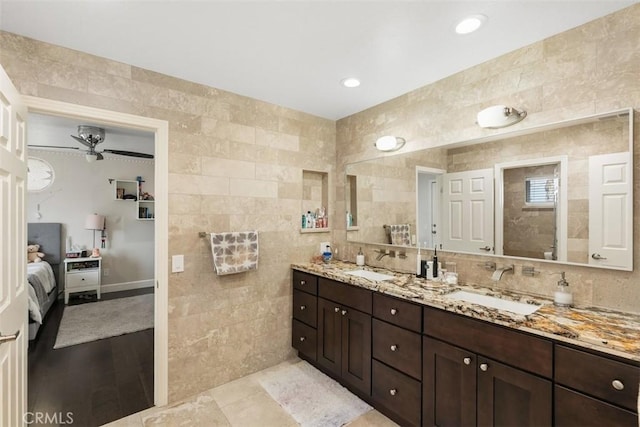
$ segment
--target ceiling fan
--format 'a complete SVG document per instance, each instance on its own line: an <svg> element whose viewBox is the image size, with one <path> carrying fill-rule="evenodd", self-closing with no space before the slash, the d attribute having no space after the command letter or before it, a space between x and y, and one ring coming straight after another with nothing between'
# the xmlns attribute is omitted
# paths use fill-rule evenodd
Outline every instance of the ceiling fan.
<svg viewBox="0 0 640 427"><path fill-rule="evenodd" d="M81 150L85 151L85 157L87 161L91 163L97 160L104 160L102 153L107 153L125 156L149 159L153 159L154 155L143 153L130 151L109 149L102 149L102 151L96 151L97 145L103 142L105 138L105 129L99 127L87 125L78 125L78 136L70 135L74 139L86 147L86 150L81 147L53 146L37 145L29 145L30 147L47 148L55 148Z"/></svg>

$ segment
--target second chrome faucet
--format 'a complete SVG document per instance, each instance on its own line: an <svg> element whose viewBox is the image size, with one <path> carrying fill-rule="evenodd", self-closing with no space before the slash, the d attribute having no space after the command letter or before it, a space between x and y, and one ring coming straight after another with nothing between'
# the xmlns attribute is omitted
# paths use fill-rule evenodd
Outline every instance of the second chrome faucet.
<svg viewBox="0 0 640 427"><path fill-rule="evenodd" d="M499 281L504 273L509 271L513 274L514 269L514 265L512 264L510 265L505 265L504 267L497 269L493 272L492 279L494 281Z"/></svg>

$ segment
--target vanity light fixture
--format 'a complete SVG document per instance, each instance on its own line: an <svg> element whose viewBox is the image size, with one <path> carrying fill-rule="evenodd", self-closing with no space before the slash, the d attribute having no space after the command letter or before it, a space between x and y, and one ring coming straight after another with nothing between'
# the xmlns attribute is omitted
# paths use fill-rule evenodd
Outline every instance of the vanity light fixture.
<svg viewBox="0 0 640 427"><path fill-rule="evenodd" d="M360 86L361 83L360 80L354 77L349 77L341 80L342 87L343 86L347 88L354 88Z"/></svg>
<svg viewBox="0 0 640 427"><path fill-rule="evenodd" d="M458 23L455 28L456 33L463 35L471 33L479 29L487 19L486 15L476 14L477 15L472 15L465 18Z"/></svg>
<svg viewBox="0 0 640 427"><path fill-rule="evenodd" d="M377 139L374 145L379 151L388 152L397 150L401 148L405 145L406 141L404 138L394 136L390 135L386 135L381 137Z"/></svg>
<svg viewBox="0 0 640 427"><path fill-rule="evenodd" d="M519 122L527 116L527 112L523 110L519 110L512 107L508 107L504 105L497 105L486 108L477 114L477 119L476 123L483 128L495 129L509 126Z"/></svg>

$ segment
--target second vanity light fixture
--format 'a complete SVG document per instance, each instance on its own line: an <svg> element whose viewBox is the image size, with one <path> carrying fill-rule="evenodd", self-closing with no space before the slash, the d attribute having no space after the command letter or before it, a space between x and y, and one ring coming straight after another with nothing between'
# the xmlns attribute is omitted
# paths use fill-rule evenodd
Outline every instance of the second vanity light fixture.
<svg viewBox="0 0 640 427"><path fill-rule="evenodd" d="M481 111L477 115L477 124L483 128L495 129L509 126L519 122L525 118L528 112L503 105L496 105L487 108Z"/></svg>
<svg viewBox="0 0 640 427"><path fill-rule="evenodd" d="M394 136L390 135L379 137L373 145L380 151L386 152L395 151L401 148L405 145L406 141L404 138Z"/></svg>

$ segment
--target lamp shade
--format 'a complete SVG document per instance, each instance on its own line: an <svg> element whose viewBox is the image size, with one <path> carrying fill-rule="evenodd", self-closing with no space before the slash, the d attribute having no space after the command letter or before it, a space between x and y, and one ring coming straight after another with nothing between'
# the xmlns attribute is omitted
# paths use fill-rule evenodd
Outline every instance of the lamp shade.
<svg viewBox="0 0 640 427"><path fill-rule="evenodd" d="M86 217L85 224L85 229L94 230L104 230L105 218L104 216L96 214L91 214Z"/></svg>

